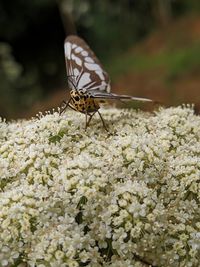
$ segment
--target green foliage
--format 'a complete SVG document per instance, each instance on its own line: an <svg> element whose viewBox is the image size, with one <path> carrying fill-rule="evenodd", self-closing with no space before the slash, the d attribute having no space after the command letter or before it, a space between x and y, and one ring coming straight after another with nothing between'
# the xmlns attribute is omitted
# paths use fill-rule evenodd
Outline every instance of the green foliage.
<svg viewBox="0 0 200 267"><path fill-rule="evenodd" d="M41 10L45 8L49 8L54 2L53 0L39 0L29 1L17 0L12 2L12 6L8 1L1 1L0 4L0 37L9 40L14 40L12 39L18 37L22 34L29 30L29 28L33 21L34 20L40 16Z"/></svg>
<svg viewBox="0 0 200 267"><path fill-rule="evenodd" d="M32 70L25 74L23 74L23 69L22 65L17 62L16 61L12 54L12 50L11 46L7 43L0 43L0 77L1 81L0 90L0 107L1 105L0 111L2 116L11 116L11 113L15 118L15 113L21 108L27 108L32 102L33 104L34 99L37 99L40 93L40 89L37 77L37 73ZM33 92L30 95L30 90Z"/></svg>
<svg viewBox="0 0 200 267"><path fill-rule="evenodd" d="M186 73L196 69L196 68L200 66L200 48L199 43L195 43L197 44L193 44L190 48L186 48L180 49L174 52L168 60L168 62L166 58L166 62L168 69L168 79L175 79Z"/></svg>
<svg viewBox="0 0 200 267"><path fill-rule="evenodd" d="M78 31L86 37L94 50L104 58L115 55L129 45L149 31L153 24L153 13L148 11L151 7L151 1L139 1L137 4L132 1L124 1L118 0L114 1L110 0L100 0L94 1L88 0L84 1L76 0L66 1L68 0L62 0L62 7L69 10L76 23Z"/></svg>
<svg viewBox="0 0 200 267"><path fill-rule="evenodd" d="M167 75L166 78L168 80L175 79L179 77L189 71L196 69L200 64L200 49L199 42L197 42L188 47L180 49L180 48L173 50L169 47L161 52L154 55L137 55L133 53L115 59L115 61L107 65L107 67L111 75L114 79L117 77L133 70L136 72L156 68L160 66L165 67Z"/></svg>
<svg viewBox="0 0 200 267"><path fill-rule="evenodd" d="M135 43L149 33L156 27L160 27L164 21L189 12L200 12L200 2L197 0L186 1L188 0L158 0L154 1L148 0L142 0L138 1L132 0L60 0L56 1L52 0L38 0L32 1L16 0L11 4L7 1L0 1L0 38L5 42L0 44L0 76L1 80L0 95L0 109L1 115L8 117L18 117L18 110L25 110L32 105L35 101L41 99L52 88L61 87L65 81L64 77L65 69L63 51L63 41L65 34L63 29L70 26L65 24L62 14L67 14L75 24L77 29L77 33L87 41L98 56L104 63L113 61L111 64L107 64L112 76L115 77L133 69L137 71L150 68L164 64L168 71L167 80L173 79L179 76L184 70L191 69L198 64L198 46L190 51L183 49L179 51L168 51L162 52L155 57L151 57L130 55L120 56L126 50ZM31 43L28 39L34 36L35 44ZM12 55L12 49L17 60ZM53 23L56 16L56 24ZM41 32L36 32L39 28ZM30 46L26 45L29 41ZM63 27L61 23L62 16ZM45 36L41 36L43 32Z"/></svg>
<svg viewBox="0 0 200 267"><path fill-rule="evenodd" d="M58 131L60 132L56 135L52 135L49 137L49 141L50 143L54 143L59 142L66 133L62 130L63 131Z"/></svg>
<svg viewBox="0 0 200 267"><path fill-rule="evenodd" d="M13 95L17 94L16 93L15 90L15 86L18 82L21 75L22 69L22 68L14 59L11 53L11 48L8 44L4 43L0 43L0 78L1 82L0 95L1 108L0 112L4 114L5 111L8 105L11 109L13 109L14 101Z"/></svg>

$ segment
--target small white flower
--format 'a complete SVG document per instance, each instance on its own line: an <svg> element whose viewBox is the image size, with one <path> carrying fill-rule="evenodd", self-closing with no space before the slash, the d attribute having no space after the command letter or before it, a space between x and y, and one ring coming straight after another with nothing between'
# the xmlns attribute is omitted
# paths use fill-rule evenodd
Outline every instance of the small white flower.
<svg viewBox="0 0 200 267"><path fill-rule="evenodd" d="M68 258L73 258L75 255L75 249L71 246L67 249L67 253L66 251L65 256Z"/></svg>
<svg viewBox="0 0 200 267"><path fill-rule="evenodd" d="M89 257L88 253L84 250L85 251L82 251L79 255L81 262L84 262L82 263L88 262L86 261L90 258Z"/></svg>
<svg viewBox="0 0 200 267"><path fill-rule="evenodd" d="M127 205L127 201L123 199L120 199L119 202L118 202L120 207L126 207Z"/></svg>
<svg viewBox="0 0 200 267"><path fill-rule="evenodd" d="M69 267L78 267L79 265L79 263L77 261L73 260L67 260L67 263Z"/></svg>
<svg viewBox="0 0 200 267"><path fill-rule="evenodd" d="M57 260L61 260L64 256L64 252L59 250L58 249L55 253L55 257Z"/></svg>
<svg viewBox="0 0 200 267"><path fill-rule="evenodd" d="M8 265L8 261L6 260L2 260L1 263L2 266L7 266Z"/></svg>
<svg viewBox="0 0 200 267"><path fill-rule="evenodd" d="M197 266L200 244L199 223L198 219L199 209L198 197L199 190L200 146L199 142L200 124L200 117L193 114L193 110L188 106L173 108L161 109L152 114L129 110L109 109L101 111L106 121L110 126L110 131L117 134L107 135L98 123L91 122L90 127L84 132L84 115L69 110L60 117L57 112L26 121L10 122L0 121L0 187L1 191L0 204L0 265L7 267L11 265L21 257L24 265L34 266L71 267L78 267L81 263L93 266L128 267L138 267L143 265L139 258L145 260L147 254L151 264L158 266ZM137 260L133 257L133 253L139 256Z"/></svg>

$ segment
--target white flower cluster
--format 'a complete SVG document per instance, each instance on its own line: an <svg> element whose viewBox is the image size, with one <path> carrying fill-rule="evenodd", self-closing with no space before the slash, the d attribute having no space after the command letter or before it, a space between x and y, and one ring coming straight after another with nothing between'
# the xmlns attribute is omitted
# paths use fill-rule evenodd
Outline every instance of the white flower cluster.
<svg viewBox="0 0 200 267"><path fill-rule="evenodd" d="M57 112L27 121L20 121L7 123L1 119L0 126L0 266L75 267L81 266L96 267L136 267L153 266L192 267L199 266L200 256L200 117L193 114L192 108L187 106L174 108L161 109L153 114L126 110L110 109L101 111L109 127L109 134L103 128L100 120L96 115L85 132L84 127L85 120L83 115L69 110L61 117Z"/></svg>

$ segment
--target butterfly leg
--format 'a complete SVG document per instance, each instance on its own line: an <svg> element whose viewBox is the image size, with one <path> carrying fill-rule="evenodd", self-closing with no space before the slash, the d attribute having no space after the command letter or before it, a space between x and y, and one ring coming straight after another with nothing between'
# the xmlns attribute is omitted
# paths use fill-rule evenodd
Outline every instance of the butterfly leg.
<svg viewBox="0 0 200 267"><path fill-rule="evenodd" d="M85 131L87 129L88 123L87 116L88 118L88 114L89 113L85 112L85 120L86 118L85 125Z"/></svg>
<svg viewBox="0 0 200 267"><path fill-rule="evenodd" d="M86 124L85 129L87 129L87 127L88 127L90 123L92 118L96 112L95 110L95 112L91 113L93 114L85 113L86 117ZM87 121L87 116L89 116L89 118Z"/></svg>
<svg viewBox="0 0 200 267"><path fill-rule="evenodd" d="M103 125L106 131L109 132L107 128L104 120L100 112L97 110L98 113L101 119Z"/></svg>
<svg viewBox="0 0 200 267"><path fill-rule="evenodd" d="M92 118L96 112L96 110L94 113L90 114L88 114L90 117L87 123L87 126L89 126L89 124Z"/></svg>
<svg viewBox="0 0 200 267"><path fill-rule="evenodd" d="M71 100L71 96L69 100L67 101L69 102L63 101L62 102L60 106L60 108L59 115L60 115L65 111L69 104ZM66 106L62 107L63 103L65 105Z"/></svg>

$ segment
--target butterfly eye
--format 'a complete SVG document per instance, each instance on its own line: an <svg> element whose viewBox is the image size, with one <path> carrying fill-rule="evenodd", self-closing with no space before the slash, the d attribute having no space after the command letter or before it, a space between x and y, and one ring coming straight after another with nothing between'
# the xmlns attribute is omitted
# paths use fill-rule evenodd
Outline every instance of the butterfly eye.
<svg viewBox="0 0 200 267"><path fill-rule="evenodd" d="M77 95L75 98L76 101L79 101L80 99L79 95L78 97Z"/></svg>

